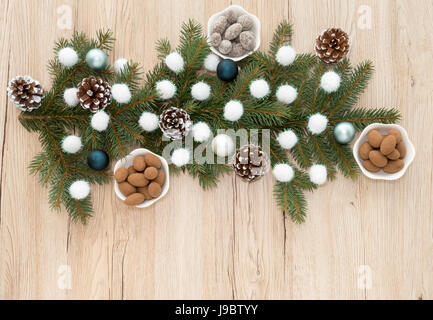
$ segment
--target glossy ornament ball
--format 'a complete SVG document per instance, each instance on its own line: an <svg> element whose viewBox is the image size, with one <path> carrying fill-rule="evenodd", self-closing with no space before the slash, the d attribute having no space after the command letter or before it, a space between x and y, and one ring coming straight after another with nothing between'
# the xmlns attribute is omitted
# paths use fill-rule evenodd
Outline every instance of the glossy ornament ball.
<svg viewBox="0 0 433 320"><path fill-rule="evenodd" d="M220 62L219 63L217 67L217 74L218 78L224 81L231 81L235 79L237 77L238 73L238 67L236 63L233 60L229 59L225 59Z"/></svg>
<svg viewBox="0 0 433 320"><path fill-rule="evenodd" d="M103 170L107 167L109 163L109 159L108 155L105 151L99 150L92 150L88 156L87 160L89 167L93 169L94 170Z"/></svg>
<svg viewBox="0 0 433 320"><path fill-rule="evenodd" d="M88 66L93 70L102 70L106 68L108 64L108 56L103 50L95 48L88 51L88 52L85 59Z"/></svg>
<svg viewBox="0 0 433 320"><path fill-rule="evenodd" d="M345 144L350 143L353 139L355 135L356 131L354 125L348 122L342 122L338 124L337 124L334 129L334 136L337 142L341 144Z"/></svg>

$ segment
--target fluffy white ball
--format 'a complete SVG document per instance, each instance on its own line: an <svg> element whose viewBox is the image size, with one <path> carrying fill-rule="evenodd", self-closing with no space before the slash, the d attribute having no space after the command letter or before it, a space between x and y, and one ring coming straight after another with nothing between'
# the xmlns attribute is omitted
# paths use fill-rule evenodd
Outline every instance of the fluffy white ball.
<svg viewBox="0 0 433 320"><path fill-rule="evenodd" d="M340 86L341 79L338 73L337 73L333 71L328 71L322 75L320 82L320 85L323 90L329 93L331 93L337 91Z"/></svg>
<svg viewBox="0 0 433 320"><path fill-rule="evenodd" d="M213 152L218 155L217 156L221 157L225 157L230 155L234 153L235 147L234 143L231 137L225 134L218 134L212 141L211 145Z"/></svg>
<svg viewBox="0 0 433 320"><path fill-rule="evenodd" d="M204 122L199 122L195 124L194 124L192 128L192 133L194 140L198 142L202 142L207 141L210 137L212 133L208 125Z"/></svg>
<svg viewBox="0 0 433 320"><path fill-rule="evenodd" d="M294 177L294 171L292 167L290 165L281 163L280 164L276 164L273 169L273 174L277 181L282 182L290 182Z"/></svg>
<svg viewBox="0 0 433 320"><path fill-rule="evenodd" d="M69 192L72 198L77 200L81 200L85 198L89 195L90 191L90 186L88 182L83 180L77 180L70 185Z"/></svg>
<svg viewBox="0 0 433 320"><path fill-rule="evenodd" d="M126 68L128 64L128 60L125 58L119 58L114 62L114 66L115 72L119 74L120 73Z"/></svg>
<svg viewBox="0 0 433 320"><path fill-rule="evenodd" d="M175 150L174 150L172 154L171 159L172 162L175 166L180 167L184 166L189 162L190 158L190 152L188 149L184 148L179 148Z"/></svg>
<svg viewBox="0 0 433 320"><path fill-rule="evenodd" d="M296 51L290 45L286 45L279 48L276 54L276 59L279 64L283 66L287 66L293 63L296 57Z"/></svg>
<svg viewBox="0 0 433 320"><path fill-rule="evenodd" d="M209 85L206 83L201 81L193 85L191 89L191 94L194 99L201 101L203 101L209 98L211 93L211 89Z"/></svg>
<svg viewBox="0 0 433 320"><path fill-rule="evenodd" d="M109 113L108 115L105 111L101 110L102 111L99 111L94 114L93 115L91 119L91 125L94 130L101 132L106 130L108 126L110 118Z"/></svg>
<svg viewBox="0 0 433 320"><path fill-rule="evenodd" d="M210 53L212 54L208 54L204 61L204 68L212 72L216 72L218 64L219 64L220 60L220 59L217 55Z"/></svg>
<svg viewBox="0 0 433 320"><path fill-rule="evenodd" d="M239 120L242 116L244 112L244 110L243 106L241 102L237 100L231 100L225 104L224 111L224 118L230 121L235 121Z"/></svg>
<svg viewBox="0 0 433 320"><path fill-rule="evenodd" d="M253 97L259 99L263 98L269 94L270 90L270 89L269 85L267 81L263 79L257 79L259 80L254 80L250 85L250 92Z"/></svg>
<svg viewBox="0 0 433 320"><path fill-rule="evenodd" d="M71 67L75 65L78 62L79 58L77 53L74 49L70 47L66 47L58 51L58 56L59 62L63 65L67 67Z"/></svg>
<svg viewBox="0 0 433 320"><path fill-rule="evenodd" d="M114 99L119 103L125 103L129 102L132 96L131 91L130 93L129 87L125 84L114 84L111 88L111 93Z"/></svg>
<svg viewBox="0 0 433 320"><path fill-rule="evenodd" d="M156 83L156 89L160 98L164 100L170 99L175 95L176 91L176 87L174 83L172 81L168 80L161 80Z"/></svg>
<svg viewBox="0 0 433 320"><path fill-rule="evenodd" d="M82 143L81 138L75 135L68 135L70 136L66 136L62 141L62 148L65 153L69 153L73 154L78 152L82 147L83 146Z"/></svg>
<svg viewBox="0 0 433 320"><path fill-rule="evenodd" d="M292 130L289 129L285 131L279 133L277 137L277 140L282 148L285 149L291 149L295 146L298 141L298 137L296 135Z"/></svg>
<svg viewBox="0 0 433 320"><path fill-rule="evenodd" d="M79 100L77 96L78 89L76 88L69 88L65 90L63 96L65 102L69 107L73 107L79 104Z"/></svg>
<svg viewBox="0 0 433 320"><path fill-rule="evenodd" d="M156 114L149 112L145 112L147 111L143 112L139 119L139 124L144 131L149 132L154 131L157 127L158 129L159 118Z"/></svg>
<svg viewBox="0 0 433 320"><path fill-rule="evenodd" d="M325 165L316 165L318 164L314 165L310 168L309 173L310 181L314 183L314 184L321 185L325 183L327 179L327 170Z"/></svg>
<svg viewBox="0 0 433 320"><path fill-rule="evenodd" d="M323 132L326 128L328 123L328 120L326 116L319 113L318 113L311 115L308 122L308 128L313 134L318 135Z"/></svg>
<svg viewBox="0 0 433 320"><path fill-rule="evenodd" d="M176 73L178 73L182 71L184 66L184 61L181 55L177 52L173 52L166 56L165 59L165 63L170 70Z"/></svg>
<svg viewBox="0 0 433 320"><path fill-rule="evenodd" d="M297 97L297 89L290 85L282 85L277 89L276 96L278 101L287 104L289 104L295 101Z"/></svg>

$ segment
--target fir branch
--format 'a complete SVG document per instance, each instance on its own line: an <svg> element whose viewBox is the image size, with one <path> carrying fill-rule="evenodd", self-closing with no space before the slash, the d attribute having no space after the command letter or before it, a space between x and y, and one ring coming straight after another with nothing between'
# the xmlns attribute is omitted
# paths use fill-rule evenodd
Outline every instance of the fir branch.
<svg viewBox="0 0 433 320"><path fill-rule="evenodd" d="M342 114L337 118L336 116L330 119L330 124L333 125L343 121L349 122L353 124L358 131L362 130L370 124L378 122L383 123L394 123L399 122L401 118L401 114L397 108L387 109L383 108L375 109L357 108L350 111L346 112Z"/></svg>
<svg viewBox="0 0 433 320"><path fill-rule="evenodd" d="M275 57L276 54L278 50L282 45L289 44L291 41L293 31L292 30L292 26L288 21L284 20L284 21L280 22L275 32L274 33L273 38L270 44L270 48L269 53L270 56Z"/></svg>

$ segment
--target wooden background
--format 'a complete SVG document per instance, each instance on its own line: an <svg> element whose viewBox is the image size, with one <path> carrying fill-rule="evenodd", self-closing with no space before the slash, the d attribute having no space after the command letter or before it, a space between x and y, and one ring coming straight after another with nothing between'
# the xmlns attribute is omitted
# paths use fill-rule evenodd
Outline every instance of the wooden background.
<svg viewBox="0 0 433 320"><path fill-rule="evenodd" d="M0 299L7 299L191 299L433 299L433 174L432 170L433 116L432 80L433 54L433 4L432 0L392 1L367 0L345 1L232 1L166 0L142 1L0 0L0 112L1 180L0 245ZM92 34L101 27L113 28L117 41L111 60L123 56L141 62L147 71L156 61L154 42L163 36L177 43L179 27L187 18L194 18L206 25L209 16L233 3L240 4L262 21L262 48L266 48L274 29L281 19L289 19L295 26L293 46L300 52L312 51L314 38L326 27L339 26L350 34L352 47L350 57L354 63L370 58L375 64L376 72L358 106L399 106L403 116L402 121L417 149L416 159L403 178L395 182L373 181L361 176L355 183L342 177L308 195L309 215L304 225L295 225L278 210L272 198L272 175L252 184L246 184L232 176L225 177L218 188L210 192L202 191L197 182L188 177L173 177L169 194L150 209L129 209L115 198L112 185L92 189L96 214L87 226L71 223L65 214L51 212L47 203L47 190L40 188L36 177L28 175L27 165L40 148L36 135L26 132L17 121L18 112L6 97L6 88L8 80L17 74L29 74L49 87L50 79L46 71L47 60L52 56L52 44L57 37L71 35L74 29ZM72 30L61 30L57 23L61 15L57 11L64 3L72 8ZM371 29L357 22L366 10L371 9ZM69 273L71 277L71 288L61 282ZM367 287L362 286L363 275L367 277Z"/></svg>

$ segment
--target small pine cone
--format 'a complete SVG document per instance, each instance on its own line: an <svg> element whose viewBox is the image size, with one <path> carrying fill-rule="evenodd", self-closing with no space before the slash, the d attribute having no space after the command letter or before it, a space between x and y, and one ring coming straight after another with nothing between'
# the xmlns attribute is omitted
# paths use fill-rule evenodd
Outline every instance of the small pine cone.
<svg viewBox="0 0 433 320"><path fill-rule="evenodd" d="M338 28L329 28L331 29L324 30L321 35L317 36L315 48L316 54L320 59L326 63L337 63L344 58L347 53L349 49L349 38L347 34L342 30Z"/></svg>
<svg viewBox="0 0 433 320"><path fill-rule="evenodd" d="M187 135L191 129L192 126L192 122L188 113L182 109L174 107L170 107L162 112L161 116L160 114L159 126L161 130L165 136L172 140L176 140L181 139Z"/></svg>
<svg viewBox="0 0 433 320"><path fill-rule="evenodd" d="M38 81L33 79L29 76L18 76L9 81L7 93L12 102L19 108L23 111L27 111L30 112L37 109L41 106L42 100L45 96L45 93L41 85Z"/></svg>
<svg viewBox="0 0 433 320"><path fill-rule="evenodd" d="M262 147L250 144L243 146L237 150L233 157L233 166L236 174L246 181L251 182L257 180L263 176L269 169L269 159L266 153L262 151Z"/></svg>
<svg viewBox="0 0 433 320"><path fill-rule="evenodd" d="M92 76L83 79L78 85L78 89L77 96L80 102L81 106L85 109L89 109L93 113L94 113L100 110L104 110L111 102L111 88L108 82L99 77Z"/></svg>

